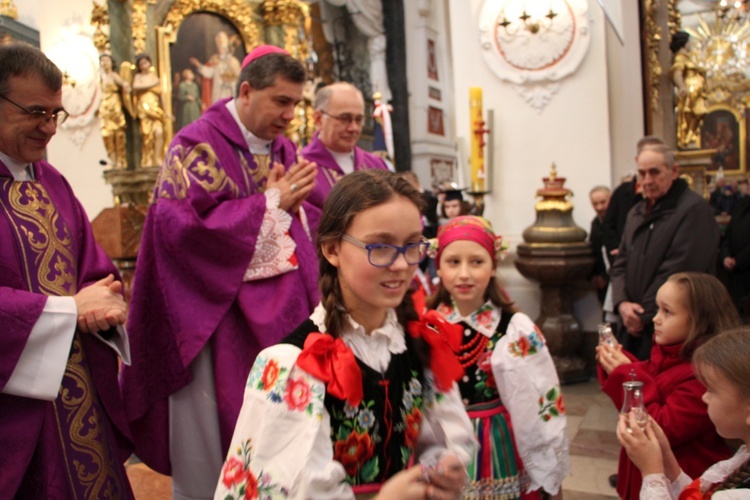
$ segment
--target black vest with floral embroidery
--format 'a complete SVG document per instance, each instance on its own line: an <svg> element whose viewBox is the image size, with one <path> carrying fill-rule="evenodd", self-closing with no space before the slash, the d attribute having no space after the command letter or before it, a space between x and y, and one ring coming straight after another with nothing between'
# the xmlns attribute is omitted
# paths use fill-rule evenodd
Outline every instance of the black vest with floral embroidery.
<svg viewBox="0 0 750 500"><path fill-rule="evenodd" d="M427 397L434 398L431 388L425 385L422 366L415 352L412 340L407 334L406 339L407 351L392 356L387 371L382 375L357 359L363 378L363 397L358 407L354 408L347 403L326 393L325 406L331 420L331 437L334 459L342 464L347 474L346 481L353 486L374 483L382 483L395 474L406 468L413 453L421 427L423 407ZM309 333L317 333L319 328L309 319L282 341L302 348Z"/></svg>
<svg viewBox="0 0 750 500"><path fill-rule="evenodd" d="M488 338L464 322L459 323L465 330L471 332L468 336L463 334L461 349L457 354L465 371L465 376L459 382L459 388L465 405L473 405L495 401L500 399L496 383L491 369L490 358L497 343L505 334L513 314L511 313L503 312L499 323L492 337Z"/></svg>

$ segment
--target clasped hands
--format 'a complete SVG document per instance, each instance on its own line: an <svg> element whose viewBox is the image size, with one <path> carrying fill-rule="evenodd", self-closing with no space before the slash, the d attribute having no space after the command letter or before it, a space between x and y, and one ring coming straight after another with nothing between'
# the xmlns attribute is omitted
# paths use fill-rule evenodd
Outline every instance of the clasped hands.
<svg viewBox="0 0 750 500"><path fill-rule="evenodd" d="M464 467L455 455L445 455L436 466L416 465L393 476L384 484L375 500L453 500L461 497L462 492L467 480L467 476Z"/></svg>
<svg viewBox="0 0 750 500"><path fill-rule="evenodd" d="M114 279L114 275L110 274L108 276L84 288L74 296L78 317L78 328L84 333L95 333L108 330L114 326L124 324L127 318L127 305L122 294L123 287L121 282Z"/></svg>
<svg viewBox="0 0 750 500"><path fill-rule="evenodd" d="M280 199L279 208L290 212L291 213L296 213L303 202L311 192L314 186L317 173L317 164L299 157L297 163L293 165L285 172L285 166L275 161L268 176L266 188L277 188L280 192Z"/></svg>

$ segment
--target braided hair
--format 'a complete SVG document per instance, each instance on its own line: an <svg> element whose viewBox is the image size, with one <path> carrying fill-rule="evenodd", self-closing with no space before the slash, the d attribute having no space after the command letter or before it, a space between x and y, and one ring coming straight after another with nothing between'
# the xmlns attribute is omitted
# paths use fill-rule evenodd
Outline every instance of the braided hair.
<svg viewBox="0 0 750 500"><path fill-rule="evenodd" d="M731 474L721 483L711 490L713 491L730 490L742 485L747 487L747 483L750 478L750 459L748 459L737 469Z"/></svg>
<svg viewBox="0 0 750 500"><path fill-rule="evenodd" d="M321 294L321 302L326 311L325 327L328 333L335 337L340 337L347 312L338 278L338 270L325 257L322 250L324 245L334 242L339 242L350 227L355 216L368 209L385 203L397 196L407 198L421 211L423 202L421 194L405 179L388 171L376 169L365 169L348 174L336 183L327 198L322 211L322 216L317 235L317 241L319 264L319 287ZM410 294L407 293L396 311L399 322L406 328L406 322L418 319Z"/></svg>

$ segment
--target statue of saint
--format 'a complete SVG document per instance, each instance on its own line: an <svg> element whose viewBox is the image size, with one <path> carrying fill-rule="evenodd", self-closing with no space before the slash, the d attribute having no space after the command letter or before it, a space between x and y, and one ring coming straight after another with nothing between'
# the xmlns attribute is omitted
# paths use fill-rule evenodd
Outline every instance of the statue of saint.
<svg viewBox="0 0 750 500"><path fill-rule="evenodd" d="M178 86L178 99L180 103L180 112L178 125L180 129L200 117L202 111L201 106L201 93L200 89L195 81L195 76L192 70L188 68L182 71L182 80Z"/></svg>
<svg viewBox="0 0 750 500"><path fill-rule="evenodd" d="M702 121L707 112L705 70L698 65L690 51L690 35L683 31L679 31L673 35L670 45L670 49L674 55L670 73L673 82L675 86L677 123L677 143L679 148L684 149L698 146L700 142L700 129Z"/></svg>
<svg viewBox="0 0 750 500"><path fill-rule="evenodd" d="M161 99L160 82L150 57L146 54L139 54L136 58L137 69L133 79L132 89L136 116L139 120L142 144L141 151L141 167L160 166L165 152L164 128L165 114Z"/></svg>
<svg viewBox="0 0 750 500"><path fill-rule="evenodd" d="M198 59L192 57L188 60L196 67L198 72L203 78L203 89L204 109L221 99L235 96L236 86L241 68L239 60L232 54L228 36L226 32L220 31L215 38L217 53L211 56L206 64L202 64Z"/></svg>
<svg viewBox="0 0 750 500"><path fill-rule="evenodd" d="M124 109L124 98L129 95L131 88L130 84L114 70L115 63L111 55L107 53L102 53L99 58L100 64L100 81L102 97L98 112L101 123L101 133L107 152L111 168L123 169L127 167L126 152L126 123Z"/></svg>

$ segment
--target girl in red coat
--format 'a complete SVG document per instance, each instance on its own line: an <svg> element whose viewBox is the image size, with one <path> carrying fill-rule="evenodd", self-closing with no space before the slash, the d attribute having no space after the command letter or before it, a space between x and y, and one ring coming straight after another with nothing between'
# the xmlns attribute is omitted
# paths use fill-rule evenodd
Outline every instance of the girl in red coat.
<svg viewBox="0 0 750 500"><path fill-rule="evenodd" d="M646 409L650 416L664 431L680 467L691 477L697 477L712 464L730 457L731 451L725 442L717 433L708 415L706 404L701 399L706 389L695 376L691 363L692 354L699 345L718 332L739 324L738 315L722 283L711 275L691 272L673 274L658 290L656 300L658 311L653 321L655 329L650 360L639 361L616 344L612 346L603 343L596 347L600 385L619 410L623 402L623 382L633 379L643 382L643 398ZM642 481L641 473L622 449L618 469L617 490L622 499L638 499Z"/></svg>
<svg viewBox="0 0 750 500"><path fill-rule="evenodd" d="M630 457L644 475L644 484L641 491L641 500L663 499L700 500L711 498L715 500L746 499L750 496L750 424L750 329L746 326L717 335L697 349L693 359L693 363L700 379L708 387L702 399L708 405L708 413L719 434L728 439L738 439L743 443L732 458L718 463L706 470L700 478L693 480L681 470L666 441L663 430L653 422L649 423L643 431L635 424L633 418L622 415L618 427L618 438Z"/></svg>

